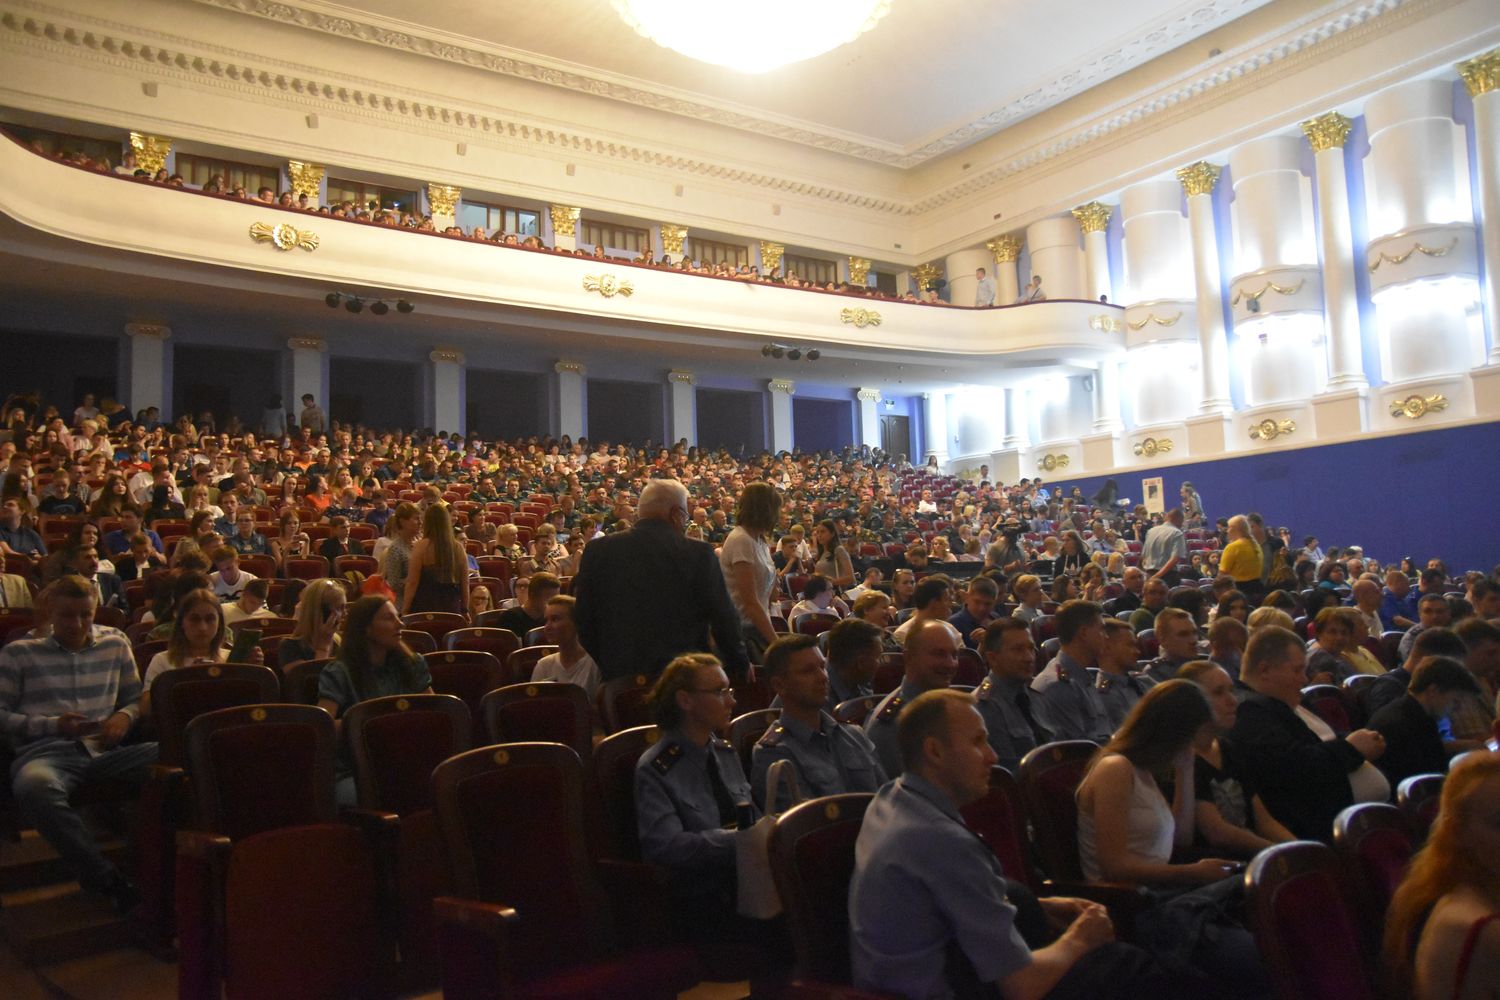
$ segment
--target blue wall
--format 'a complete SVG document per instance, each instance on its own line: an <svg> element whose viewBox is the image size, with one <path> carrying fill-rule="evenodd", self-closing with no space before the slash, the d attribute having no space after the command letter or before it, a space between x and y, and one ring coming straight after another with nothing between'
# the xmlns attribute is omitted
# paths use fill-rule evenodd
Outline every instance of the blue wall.
<svg viewBox="0 0 1500 1000"><path fill-rule="evenodd" d="M851 419L852 403L846 400L807 398L799 395L793 398L793 430L794 446L806 452L839 451L854 441Z"/></svg>
<svg viewBox="0 0 1500 1000"><path fill-rule="evenodd" d="M1409 555L1422 562L1431 557L1443 558L1451 570L1490 569L1500 563L1500 532L1497 528L1497 499L1500 495L1500 422L1145 470L1116 476L1121 497L1140 502L1143 477L1162 476L1168 501L1173 501L1183 480L1191 481L1203 498L1209 519L1258 510L1272 526L1289 526L1297 543L1307 534L1316 535L1325 546L1358 544L1383 564ZM1079 485L1088 497L1102 485L1105 477L1057 479L1062 486Z"/></svg>

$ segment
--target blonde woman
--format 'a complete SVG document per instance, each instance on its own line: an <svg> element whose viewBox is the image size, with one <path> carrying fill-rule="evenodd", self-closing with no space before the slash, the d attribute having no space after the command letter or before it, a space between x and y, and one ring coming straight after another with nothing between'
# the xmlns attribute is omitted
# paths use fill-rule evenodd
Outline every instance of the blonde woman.
<svg viewBox="0 0 1500 1000"><path fill-rule="evenodd" d="M278 650L278 664L283 670L292 664L306 660L335 657L340 647L339 633L347 605L347 594L341 582L333 579L319 579L311 582L302 590L295 613L296 623L291 633L280 644Z"/></svg>
<svg viewBox="0 0 1500 1000"><path fill-rule="evenodd" d="M436 612L466 613L469 600L469 577L466 553L454 529L447 504L435 503L428 507L422 519L422 537L416 541L410 552L410 565L402 592L405 613Z"/></svg>

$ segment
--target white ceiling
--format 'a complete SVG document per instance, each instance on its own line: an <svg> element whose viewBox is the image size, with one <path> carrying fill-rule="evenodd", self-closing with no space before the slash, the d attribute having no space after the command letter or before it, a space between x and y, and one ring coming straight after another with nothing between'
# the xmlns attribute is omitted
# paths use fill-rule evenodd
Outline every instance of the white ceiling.
<svg viewBox="0 0 1500 1000"><path fill-rule="evenodd" d="M254 11L284 22L461 62L700 119L728 116L742 127L786 136L788 124L812 131L805 141L858 153L906 167L972 142L1088 89L1265 5L1271 0L1076 0L1051 5L1017 0L983 3L960 0L898 0L874 29L844 47L769 74L751 76L701 63L651 43L625 24L606 0L431 0L418 6L407 0L356 0L340 5L311 0L266 6L244 0L198 0L211 5ZM724 11L724 30L733 32L736 19L755 16L755 5L706 0Z"/></svg>

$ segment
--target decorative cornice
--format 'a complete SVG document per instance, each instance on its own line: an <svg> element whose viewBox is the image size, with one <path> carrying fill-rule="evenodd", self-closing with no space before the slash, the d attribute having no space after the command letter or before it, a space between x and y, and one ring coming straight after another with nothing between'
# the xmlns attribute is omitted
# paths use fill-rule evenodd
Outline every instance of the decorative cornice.
<svg viewBox="0 0 1500 1000"><path fill-rule="evenodd" d="M667 379L669 383L691 386L696 384L695 375L691 370L674 370L668 372Z"/></svg>
<svg viewBox="0 0 1500 1000"><path fill-rule="evenodd" d="M433 215L454 216L456 206L462 195L462 187L429 182L427 186L428 201Z"/></svg>
<svg viewBox="0 0 1500 1000"><path fill-rule="evenodd" d="M575 374L581 376L586 374L585 366L581 362L561 360L554 364L554 371L558 374Z"/></svg>
<svg viewBox="0 0 1500 1000"><path fill-rule="evenodd" d="M287 162L287 171L292 189L298 195L306 194L314 203L320 198L322 181L325 175L325 167L320 164L292 160Z"/></svg>
<svg viewBox="0 0 1500 1000"><path fill-rule="evenodd" d="M1351 128L1352 120L1337 112L1330 112L1301 122L1300 127L1308 139L1314 153L1343 147Z"/></svg>
<svg viewBox="0 0 1500 1000"><path fill-rule="evenodd" d="M985 243L986 248L990 250L996 263L1012 263L1018 260L1023 244L1022 238L1012 234L1006 234Z"/></svg>
<svg viewBox="0 0 1500 1000"><path fill-rule="evenodd" d="M164 167L166 159L172 148L171 139L131 131L130 142L135 155L137 168L145 170L153 174Z"/></svg>
<svg viewBox="0 0 1500 1000"><path fill-rule="evenodd" d="M1175 175L1181 184L1186 194L1190 197L1201 195L1211 195L1222 172L1222 168L1206 161L1199 161L1193 164L1176 170Z"/></svg>
<svg viewBox="0 0 1500 1000"><path fill-rule="evenodd" d="M850 255L848 259L849 269L849 280L851 284L858 286L866 285L872 264L871 260Z"/></svg>
<svg viewBox="0 0 1500 1000"><path fill-rule="evenodd" d="M1083 233L1106 232L1113 207L1094 201L1073 209L1071 213L1079 223Z"/></svg>
<svg viewBox="0 0 1500 1000"><path fill-rule="evenodd" d="M779 392L790 396L795 394L795 381L788 379L777 378L768 380L767 387L770 392L775 393Z"/></svg>
<svg viewBox="0 0 1500 1000"><path fill-rule="evenodd" d="M667 254L682 254L684 250L684 244L689 231L687 226L664 223L660 223L660 229L663 252Z"/></svg>
<svg viewBox="0 0 1500 1000"><path fill-rule="evenodd" d="M881 401L881 390L877 388L860 388L857 393L857 399L863 402L877 403Z"/></svg>
<svg viewBox="0 0 1500 1000"><path fill-rule="evenodd" d="M292 350L307 350L321 352L326 350L326 341L317 337L304 336L287 339L287 347Z"/></svg>
<svg viewBox="0 0 1500 1000"><path fill-rule="evenodd" d="M577 224L581 216L581 209L577 207L555 204L551 204L549 210L554 236L576 236Z"/></svg>
<svg viewBox="0 0 1500 1000"><path fill-rule="evenodd" d="M1460 63L1456 67L1470 95L1474 97L1493 92L1500 88L1500 49L1496 49L1477 57Z"/></svg>
<svg viewBox="0 0 1500 1000"><path fill-rule="evenodd" d="M170 328L161 324L138 322L132 322L125 325L124 332L130 337L145 337L154 338L164 341L170 339L172 332Z"/></svg>
<svg viewBox="0 0 1500 1000"><path fill-rule="evenodd" d="M461 365L465 363L466 358L463 352L456 349L439 347L429 352L429 359L434 363L445 363Z"/></svg>

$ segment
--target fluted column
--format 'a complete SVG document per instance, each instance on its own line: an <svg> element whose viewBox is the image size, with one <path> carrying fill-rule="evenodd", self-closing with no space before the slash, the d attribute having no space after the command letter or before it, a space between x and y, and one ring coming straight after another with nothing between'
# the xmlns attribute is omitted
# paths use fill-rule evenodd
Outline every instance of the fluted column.
<svg viewBox="0 0 1500 1000"><path fill-rule="evenodd" d="M879 404L882 396L879 388L859 388L857 395L859 406L859 415L860 443L874 449L881 446L881 435L879 415Z"/></svg>
<svg viewBox="0 0 1500 1000"><path fill-rule="evenodd" d="M788 379L768 379L767 387L770 397L771 435L771 453L792 452L794 445L794 435L792 397L795 392L795 381Z"/></svg>
<svg viewBox="0 0 1500 1000"><path fill-rule="evenodd" d="M945 262L949 285L948 301L954 305L967 306L974 306L978 280L977 269L987 268L991 256L985 249L976 248L957 252L946 257Z"/></svg>
<svg viewBox="0 0 1500 1000"><path fill-rule="evenodd" d="M1490 334L1490 346L1487 360L1490 365L1500 364L1500 48L1460 64L1458 69L1473 100L1479 208L1484 263L1483 284L1485 322Z"/></svg>
<svg viewBox="0 0 1500 1000"><path fill-rule="evenodd" d="M1087 298L1096 300L1105 297L1113 302L1108 254L1107 231L1112 210L1111 206L1094 201L1073 209L1072 214L1077 220L1083 233L1085 260L1085 281Z"/></svg>
<svg viewBox="0 0 1500 1000"><path fill-rule="evenodd" d="M948 450L947 399L945 393L935 392L922 394L923 401L925 450L924 459L935 456L940 468L946 465L949 458Z"/></svg>
<svg viewBox="0 0 1500 1000"><path fill-rule="evenodd" d="M554 364L555 379L554 388L554 430L558 437L567 436L575 441L586 435L585 412L585 367L580 361L560 360Z"/></svg>
<svg viewBox="0 0 1500 1000"><path fill-rule="evenodd" d="M684 439L690 447L696 445L695 378L694 372L686 370L671 370L667 376L670 397L668 439L673 444Z"/></svg>
<svg viewBox="0 0 1500 1000"><path fill-rule="evenodd" d="M324 339L314 336L299 336L288 339L287 346L290 353L290 377L288 384L289 393L285 400L286 408L297 413L301 409L300 398L306 394L311 394L326 408L328 404L329 359Z"/></svg>
<svg viewBox="0 0 1500 1000"><path fill-rule="evenodd" d="M1003 440L1003 447L1008 449L1023 448L1029 444L1029 434L1027 425L1026 402L1027 390L1023 387L1005 387L1004 392L1005 422L1005 436Z"/></svg>
<svg viewBox="0 0 1500 1000"><path fill-rule="evenodd" d="M1187 195L1192 251L1201 366L1200 412L1204 414L1226 414L1231 408L1227 368L1227 353L1222 298L1222 283L1212 199L1213 190L1221 173L1221 167L1204 161L1176 170L1176 175Z"/></svg>
<svg viewBox="0 0 1500 1000"><path fill-rule="evenodd" d="M129 384L125 402L131 413L153 406L160 407L164 419L169 416L169 387L166 358L166 342L171 338L171 329L163 325L147 323L127 323L124 330L128 340L129 360Z"/></svg>
<svg viewBox="0 0 1500 1000"><path fill-rule="evenodd" d="M1325 329L1328 341L1329 389L1363 388L1368 384L1363 365L1362 339L1358 302L1344 150L1351 123L1348 118L1335 111L1300 123L1314 152L1320 252L1322 263Z"/></svg>
<svg viewBox="0 0 1500 1000"><path fill-rule="evenodd" d="M1097 433L1110 433L1118 431L1122 428L1118 389L1118 361L1111 359L1106 359L1098 363L1095 373L1095 387L1093 397L1093 431Z"/></svg>
<svg viewBox="0 0 1500 1000"><path fill-rule="evenodd" d="M1017 270L1017 263L1022 247L1022 241L1018 236L1007 234L990 241L985 244L993 256L995 264L995 278L997 293L997 305L1007 305L1014 303L1019 296L1019 282Z"/></svg>
<svg viewBox="0 0 1500 1000"><path fill-rule="evenodd" d="M552 230L554 248L571 251L577 248L576 230L581 216L581 208L570 206L554 204L548 206Z"/></svg>
<svg viewBox="0 0 1500 1000"><path fill-rule="evenodd" d="M430 425L434 430L443 433L465 434L464 419L464 371L465 357L462 352L452 348L439 348L430 351L432 393L431 400Z"/></svg>

